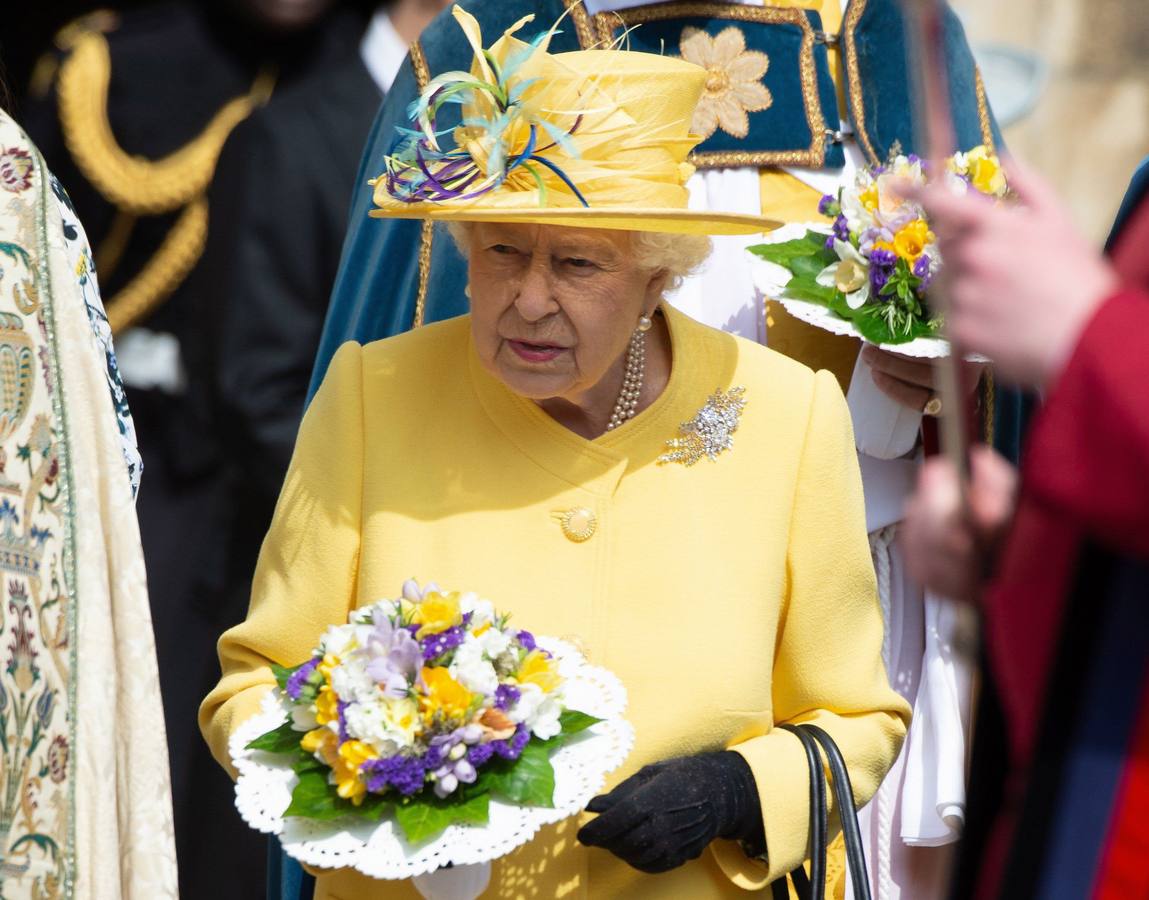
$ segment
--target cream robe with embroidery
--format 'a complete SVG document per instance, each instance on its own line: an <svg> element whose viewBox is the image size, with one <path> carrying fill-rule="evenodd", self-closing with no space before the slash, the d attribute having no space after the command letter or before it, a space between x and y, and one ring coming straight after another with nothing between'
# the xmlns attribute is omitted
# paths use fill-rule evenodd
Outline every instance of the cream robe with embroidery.
<svg viewBox="0 0 1149 900"><path fill-rule="evenodd" d="M125 454L120 425L130 431L130 420L118 419L109 390L107 348L96 338L89 315L102 316L85 236L75 222L65 223L40 155L16 125L0 111L0 395L0 584L4 592L0 626L5 663L0 673L0 785L0 896L8 900L72 898L83 900L175 900L178 891L165 733L141 546Z"/></svg>

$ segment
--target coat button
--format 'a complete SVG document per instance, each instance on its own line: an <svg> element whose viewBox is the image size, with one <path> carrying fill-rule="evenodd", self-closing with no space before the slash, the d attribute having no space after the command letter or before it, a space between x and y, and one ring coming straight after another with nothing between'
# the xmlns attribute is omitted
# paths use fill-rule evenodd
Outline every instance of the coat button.
<svg viewBox="0 0 1149 900"><path fill-rule="evenodd" d="M561 514L560 521L564 535L570 540L577 543L585 542L593 536L597 528L597 520L592 511L582 507L576 507Z"/></svg>

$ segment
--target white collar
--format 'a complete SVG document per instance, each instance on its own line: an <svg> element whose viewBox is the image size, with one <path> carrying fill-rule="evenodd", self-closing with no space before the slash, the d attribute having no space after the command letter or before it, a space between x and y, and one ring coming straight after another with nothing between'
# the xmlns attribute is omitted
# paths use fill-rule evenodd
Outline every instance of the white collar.
<svg viewBox="0 0 1149 900"><path fill-rule="evenodd" d="M360 54L369 73L381 91L385 94L389 91L408 52L408 47L396 30L386 12L380 9L373 16L361 41Z"/></svg>

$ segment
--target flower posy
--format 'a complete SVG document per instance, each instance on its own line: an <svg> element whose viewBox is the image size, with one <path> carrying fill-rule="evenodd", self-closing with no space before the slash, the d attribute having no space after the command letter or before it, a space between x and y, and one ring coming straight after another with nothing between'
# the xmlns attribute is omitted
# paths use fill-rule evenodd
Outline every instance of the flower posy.
<svg viewBox="0 0 1149 900"><path fill-rule="evenodd" d="M531 633L510 627L507 618L474 593L449 592L408 581L399 599L381 601L353 612L347 625L328 627L310 658L292 669L276 669L278 686L289 712L289 721L251 743L253 749L293 754L299 782L287 815L324 819L344 814L379 815L391 808L410 841L426 839L453 822L482 822L490 795L526 805L551 806L554 779L547 755L562 741L599 721L567 708L557 660L537 645ZM530 757L529 773L513 772L526 755Z"/></svg>
<svg viewBox="0 0 1149 900"><path fill-rule="evenodd" d="M861 336L876 343L896 344L939 333L941 322L926 305L926 292L943 265L936 238L923 207L902 197L897 188L904 183L925 184L929 165L916 156L895 153L885 165L859 171L853 184L822 198L818 211L833 222L829 236L810 231L804 238L777 244L765 244L750 248L756 255L789 268L793 276L785 292L796 299L821 303L854 324ZM947 159L944 177L949 187L957 193L975 191L1001 201L1009 193L1004 171L997 157L983 145Z"/></svg>

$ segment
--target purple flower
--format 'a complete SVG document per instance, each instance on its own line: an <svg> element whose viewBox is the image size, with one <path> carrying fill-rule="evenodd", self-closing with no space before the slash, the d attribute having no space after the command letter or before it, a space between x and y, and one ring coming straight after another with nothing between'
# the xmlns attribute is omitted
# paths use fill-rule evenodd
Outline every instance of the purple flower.
<svg viewBox="0 0 1149 900"><path fill-rule="evenodd" d="M893 252L885 249L872 250L870 257L870 273L871 285L873 292L878 293L886 286L896 267L897 257Z"/></svg>
<svg viewBox="0 0 1149 900"><path fill-rule="evenodd" d="M346 727L345 712L350 703L340 700L337 703L337 715L339 730L339 738L341 743L351 739Z"/></svg>
<svg viewBox="0 0 1149 900"><path fill-rule="evenodd" d="M893 268L896 264L897 258L895 253L887 249L874 249L870 256L870 261L872 266L879 266L885 268Z"/></svg>
<svg viewBox="0 0 1149 900"><path fill-rule="evenodd" d="M838 198L834 195L830 194L825 194L820 200L818 208L820 215L827 216L831 215L831 210L836 203Z"/></svg>
<svg viewBox="0 0 1149 900"><path fill-rule="evenodd" d="M486 743L473 746L468 750L467 757L471 764L477 769L481 767L487 763L495 753L495 748L494 743Z"/></svg>
<svg viewBox="0 0 1149 900"><path fill-rule="evenodd" d="M535 638L532 633L522 630L517 633L518 640L523 649L529 652L535 650L537 645Z"/></svg>
<svg viewBox="0 0 1149 900"><path fill-rule="evenodd" d="M456 626L436 634L427 636L423 641L422 650L422 656L424 660L430 661L458 647L464 642L465 636L464 626Z"/></svg>
<svg viewBox="0 0 1149 900"><path fill-rule="evenodd" d="M416 757L400 756L372 760L362 765L361 770L367 777L367 787L370 792L380 794L385 792L390 786L404 796L411 796L423 788L426 772L424 761Z"/></svg>
<svg viewBox="0 0 1149 900"><path fill-rule="evenodd" d="M479 725L466 725L447 735L441 735L432 739L432 749L437 748L439 752L439 764L431 773L435 783L435 794L441 798L448 796L456 790L460 784L472 784L477 778L476 767L470 759L470 749L479 743L484 732Z"/></svg>
<svg viewBox="0 0 1149 900"><path fill-rule="evenodd" d="M932 261L927 254L922 254L915 263L913 269L913 273L917 278L925 280L930 274Z"/></svg>
<svg viewBox="0 0 1149 900"><path fill-rule="evenodd" d="M922 161L920 156L916 154L912 153L906 158L911 165L919 163Z"/></svg>
<svg viewBox="0 0 1149 900"><path fill-rule="evenodd" d="M833 236L840 240L845 241L849 241L849 225L845 215L839 215L833 225Z"/></svg>
<svg viewBox="0 0 1149 900"><path fill-rule="evenodd" d="M505 711L518 702L521 696L521 692L519 688L509 684L500 684L496 690L495 695L495 708Z"/></svg>
<svg viewBox="0 0 1149 900"><path fill-rule="evenodd" d="M318 656L311 659L298 668L288 679L286 685L286 693L291 699L296 701L300 700L303 689L316 669L321 660Z"/></svg>
<svg viewBox="0 0 1149 900"><path fill-rule="evenodd" d="M490 745L494 747L494 752L503 759L512 760L518 759L530 738L530 733L525 725L521 724L517 728L515 734L508 740L495 741Z"/></svg>
<svg viewBox="0 0 1149 900"><path fill-rule="evenodd" d="M407 696L410 684L417 679L423 659L422 651L419 644L408 629L395 627L387 616L379 616L368 642L368 648L373 657L366 667L367 673L382 688L384 695L391 699L400 699Z"/></svg>

